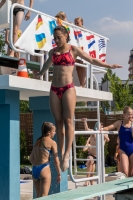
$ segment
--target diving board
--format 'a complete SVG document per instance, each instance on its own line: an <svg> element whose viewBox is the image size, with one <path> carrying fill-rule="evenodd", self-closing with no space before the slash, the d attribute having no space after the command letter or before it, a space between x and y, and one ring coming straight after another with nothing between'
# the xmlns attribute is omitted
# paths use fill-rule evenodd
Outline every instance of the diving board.
<svg viewBox="0 0 133 200"><path fill-rule="evenodd" d="M18 63L19 59L17 58L4 55L1 55L0 53L0 66L8 67L18 69ZM39 72L40 67L40 63L37 62L29 61L27 59L26 64L28 69L34 70L38 70Z"/></svg>
<svg viewBox="0 0 133 200"><path fill-rule="evenodd" d="M65 200L83 200L94 197L107 194L110 193L114 193L119 191L126 190L132 188L133 188L133 177L131 177L129 178L121 179L112 181L99 184L91 186L88 186L76 189L71 190L64 192L59 193L47 196L47 197L36 198L36 200L60 200L58 199Z"/></svg>
<svg viewBox="0 0 133 200"><path fill-rule="evenodd" d="M20 100L29 100L29 97L45 96L49 96L50 89L51 85L51 82L33 79L29 78L25 78L16 76L8 75L1 75L0 78L0 89L5 89L9 90L20 91ZM76 93L77 97L76 101L111 101L113 98L112 93L103 91L95 90L87 88L75 87L76 89Z"/></svg>

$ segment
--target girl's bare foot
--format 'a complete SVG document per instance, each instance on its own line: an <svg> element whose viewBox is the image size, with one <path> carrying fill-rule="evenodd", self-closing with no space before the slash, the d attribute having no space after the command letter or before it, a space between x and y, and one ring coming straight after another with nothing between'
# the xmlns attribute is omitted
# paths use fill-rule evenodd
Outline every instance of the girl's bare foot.
<svg viewBox="0 0 133 200"><path fill-rule="evenodd" d="M87 180L84 184L84 186L88 186L89 184L89 182Z"/></svg>
<svg viewBox="0 0 133 200"><path fill-rule="evenodd" d="M14 53L12 53L8 56L13 57L14 57Z"/></svg>
<svg viewBox="0 0 133 200"><path fill-rule="evenodd" d="M60 161L60 167L62 170L63 160L64 155L61 155L59 159Z"/></svg>
<svg viewBox="0 0 133 200"><path fill-rule="evenodd" d="M14 55L14 57L19 58L20 58L20 53L19 52L15 52Z"/></svg>
<svg viewBox="0 0 133 200"><path fill-rule="evenodd" d="M61 167L62 172L66 171L69 167L69 156L64 155L63 161Z"/></svg>

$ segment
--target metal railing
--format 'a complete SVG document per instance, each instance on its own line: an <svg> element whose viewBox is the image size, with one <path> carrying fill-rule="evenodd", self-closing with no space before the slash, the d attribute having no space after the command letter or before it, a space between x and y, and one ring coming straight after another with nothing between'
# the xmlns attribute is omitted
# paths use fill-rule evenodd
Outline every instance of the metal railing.
<svg viewBox="0 0 133 200"><path fill-rule="evenodd" d="M16 3L11 6L10 15L10 45L11 47L14 51L27 54L28 53L23 50L19 49L15 47L12 40L13 36L13 11L15 7L19 7L32 12L36 14L45 15L43 16L50 17L52 19L56 20L56 18L54 17L41 12L34 9L32 9L23 5L21 5ZM90 76L90 80L93 81L92 73L106 73L106 70L104 68L100 67L93 66L88 63L85 61L86 64L83 64L75 63L76 66L80 66L81 67L86 68L86 86L88 89L88 81L89 67L91 72ZM104 38L108 41L109 39L101 35L91 31L84 28L78 27L76 25L63 21L63 23L72 27L74 27L80 29L81 31L85 31L98 36ZM40 58L40 70L42 69L43 65L43 54L41 53L34 53L35 56L39 56ZM49 72L47 69L45 79L47 81L49 81ZM46 60L48 57L48 52L46 52ZM39 79L42 79L43 81L43 76Z"/></svg>
<svg viewBox="0 0 133 200"><path fill-rule="evenodd" d="M79 186L76 184L84 181L97 180L97 183L104 183L105 181L105 177L113 175L117 175L117 173L107 174L105 174L105 166L104 168L105 163L104 156L104 134L117 134L117 132L111 131L110 132L104 131L101 133L98 131L75 131L73 145L73 152L74 168L74 172L75 176L73 175L72 170L72 152L71 150L70 159L70 176L72 181L75 182L75 187ZM78 148L82 148L86 147L82 145L78 146L76 144L76 136L79 135L87 135L90 134L96 134L96 146L91 146L91 148L96 148L96 159L92 159L97 161L96 164L96 172L84 172L82 173L77 171L77 161L87 161L91 159L87 159L77 158L76 153L76 149ZM97 119L87 119L87 121L97 121L98 123L98 130L100 127L100 114L99 101L97 101L97 106L79 106L75 108L96 108L97 110ZM90 68L90 88L93 89L93 83L94 81L96 85L96 89L99 90L98 82L94 74L96 69L95 67L91 65ZM77 178L78 173L79 174L94 174L95 176L87 178ZM98 197L99 200L105 200L105 195L100 195L102 196ZM76 119L73 121L77 122L81 121L81 119ZM102 72L104 72L103 70Z"/></svg>
<svg viewBox="0 0 133 200"><path fill-rule="evenodd" d="M72 152L71 150L70 157L70 176L72 181L76 183L92 180L97 180L98 184L105 181L105 176L109 176L108 175L104 173L104 146L103 137L104 131L103 134L100 134L99 131L85 131L79 132L81 131L75 131L75 135L73 145L74 152L73 150L74 162L74 168L75 176L73 175L72 168ZM92 134L96 134L96 146L91 147L96 149L96 153L97 157L96 162L97 160L97 168L96 166L97 171L90 174L94 174L95 176L87 178L85 178L77 179L77 174L82 172L78 172L77 167L77 161L82 160L84 160L81 158L77 158L76 153L76 149L86 147L84 146L80 146L76 145L76 136L81 134L83 135ZM90 79L90 89L94 89L93 86L94 81L96 85L96 89L99 90L99 88L97 80L95 76L95 74L104 73L106 73L106 70L104 68L91 65L92 64L85 62L85 64L83 64L75 63L76 66L80 66L81 67L86 68L86 85L87 89L89 85L88 83L89 77ZM18 4L13 4L11 8L10 15L10 40L10 44L12 48L14 51L27 54L26 52L20 49L17 49L14 45L12 40L13 36L13 11L16 6L30 11L34 13L42 15L56 19L55 17L50 16L46 14L22 5ZM86 106L83 108L96 108L97 110L97 119L89 119L86 121L98 121L99 127L100 123L99 103L99 101L97 101L97 106ZM44 55L40 53L34 53L35 56L39 56L40 58L40 69L42 69L43 65L43 57ZM77 27L79 28L78 29L103 37L103 36L83 28ZM67 22L62 22L65 24L77 28L74 24L71 24ZM48 70L47 70L45 78L46 81L49 81ZM104 195L98 198L103 200L105 199ZM46 60L48 57L48 52L46 52ZM79 119L75 119L75 121L79 121ZM89 160L90 159L83 159L85 160ZM82 107L78 107L76 108L80 108ZM90 73L90 78L89 76ZM43 78L42 76L41 79ZM84 174L86 173L81 173Z"/></svg>
<svg viewBox="0 0 133 200"><path fill-rule="evenodd" d="M74 169L74 173L73 175L72 166L72 150L70 154L69 171L71 180L75 183L76 188L78 187L77 183L93 180L97 180L97 183L104 183L105 181L105 177L112 176L112 175L116 175L118 174L117 172L115 173L105 174L105 168L104 151L104 134L118 134L118 132L116 131L102 131L102 133L99 132L101 131L75 131L74 137L73 148L73 153ZM93 159L95 162L96 160L96 172L82 172L77 170L77 161L85 161L92 160L92 159L89 159L77 158L76 153L76 149L79 148L83 148L87 146L79 145L77 147L76 142L76 136L79 135L86 135L90 134L96 134L96 146L91 146L91 148L96 148L96 159ZM79 174L83 174L83 175L91 174L95 175L93 177L83 178L78 178L77 175ZM103 195L99 197L99 200L105 200L105 196Z"/></svg>

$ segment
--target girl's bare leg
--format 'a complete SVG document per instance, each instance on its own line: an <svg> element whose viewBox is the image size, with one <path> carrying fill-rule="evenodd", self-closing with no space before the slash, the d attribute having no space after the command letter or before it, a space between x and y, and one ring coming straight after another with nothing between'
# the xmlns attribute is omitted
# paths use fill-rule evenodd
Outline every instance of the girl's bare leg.
<svg viewBox="0 0 133 200"><path fill-rule="evenodd" d="M43 168L40 174L40 197L45 196L47 196L48 195L51 183L51 174L50 167L48 166L44 168Z"/></svg>
<svg viewBox="0 0 133 200"><path fill-rule="evenodd" d="M95 170L95 163L93 161L92 167L92 171L90 172L94 172ZM94 180L90 180L90 184L93 185L94 184ZM90 177L93 177L93 174L90 174Z"/></svg>
<svg viewBox="0 0 133 200"><path fill-rule="evenodd" d="M121 165L119 160L117 160L117 168L118 172L121 172Z"/></svg>
<svg viewBox="0 0 133 200"><path fill-rule="evenodd" d="M74 127L73 125L74 115L76 100L76 93L75 88L71 88L67 90L63 95L62 100L63 114L63 118L65 126L65 149L64 158L63 162L62 171L65 171L69 166L69 155L73 140L74 136Z"/></svg>
<svg viewBox="0 0 133 200"><path fill-rule="evenodd" d="M11 50L8 46L7 51L7 55L10 55L11 51Z"/></svg>
<svg viewBox="0 0 133 200"><path fill-rule="evenodd" d="M92 172L93 171L93 167L94 161L92 160L88 160L87 163L87 172ZM84 185L85 186L87 186L89 183L89 181L86 181ZM92 156L88 156L87 159L93 159L93 157ZM88 173L86 177L90 177L92 175ZM90 180L90 182L91 182L91 181Z"/></svg>
<svg viewBox="0 0 133 200"><path fill-rule="evenodd" d="M133 153L132 153L129 158L129 175L130 177L133 176Z"/></svg>
<svg viewBox="0 0 133 200"><path fill-rule="evenodd" d="M40 180L36 179L33 178L33 185L35 189L36 193L36 196L37 198L40 197Z"/></svg>
<svg viewBox="0 0 133 200"><path fill-rule="evenodd" d="M17 16L14 16L13 23L13 44L15 44L18 39L18 31L20 28L20 26L22 22L24 14L24 12L20 11L15 15ZM11 50L10 56L13 57L14 57L14 50ZM19 53L16 52L16 57L19 57Z"/></svg>
<svg viewBox="0 0 133 200"><path fill-rule="evenodd" d="M120 162L121 172L124 173L128 178L129 174L129 159L127 155L126 155L124 151L120 150Z"/></svg>
<svg viewBox="0 0 133 200"><path fill-rule="evenodd" d="M30 60L36 62L40 62L40 59L36 56L31 55L30 58ZM33 78L35 79L39 79L37 75L37 72L39 71L36 70L31 71L33 72Z"/></svg>
<svg viewBox="0 0 133 200"><path fill-rule="evenodd" d="M63 117L62 106L61 101L57 95L52 91L50 91L50 103L51 111L54 117L56 126L57 144L58 142L59 151L61 155L60 161L61 160L64 154L64 136Z"/></svg>
<svg viewBox="0 0 133 200"><path fill-rule="evenodd" d="M76 68L79 80L81 88L82 86L83 88L86 83L86 69L78 66L76 66Z"/></svg>

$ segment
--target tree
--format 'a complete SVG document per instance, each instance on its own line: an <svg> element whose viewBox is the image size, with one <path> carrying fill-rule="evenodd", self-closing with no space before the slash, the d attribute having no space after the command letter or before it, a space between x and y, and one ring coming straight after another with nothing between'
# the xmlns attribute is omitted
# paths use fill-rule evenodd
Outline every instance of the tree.
<svg viewBox="0 0 133 200"><path fill-rule="evenodd" d="M106 82L107 81L109 81L111 77L116 77L116 74L112 72L112 70L111 69L107 69L107 73L105 74L104 75L104 76L101 81L102 84ZM110 105L108 101L104 101L103 100L102 105L104 111L107 110L107 112L110 108Z"/></svg>
<svg viewBox="0 0 133 200"><path fill-rule="evenodd" d="M103 84L104 82L109 81L109 77L113 75L112 70L111 69L107 69L107 73L105 73L103 78L102 79L101 83ZM114 74L115 74L115 73L114 72Z"/></svg>
<svg viewBox="0 0 133 200"><path fill-rule="evenodd" d="M0 53L5 54L6 53L5 50L5 38L4 34L0 34Z"/></svg>
<svg viewBox="0 0 133 200"><path fill-rule="evenodd" d="M133 85L130 86L129 84L129 80L128 79L124 85L123 86L121 79L118 77L111 77L109 78L110 82L110 87L109 85L110 90L113 94L113 96L115 104L116 110L124 110L122 109L126 106L128 106L132 107L133 101L133 95L132 93L133 89Z"/></svg>
<svg viewBox="0 0 133 200"><path fill-rule="evenodd" d="M20 103L20 113L24 113L31 112L31 110L29 108L29 101L25 101L21 100Z"/></svg>
<svg viewBox="0 0 133 200"><path fill-rule="evenodd" d="M22 132L21 130L20 135L20 162L23 163L24 163L25 158L26 154L26 149L27 151L26 146L26 136L23 130Z"/></svg>
<svg viewBox="0 0 133 200"><path fill-rule="evenodd" d="M103 79L102 77L102 83L106 82L104 81L109 81L109 85L110 93L111 91L113 93L113 97L115 105L115 107L114 109L119 111L120 110L124 110L122 109L126 106L128 106L132 107L133 101L133 85L129 85L129 81L128 79L124 85L123 86L122 81L118 76L117 77L115 73L112 73L112 70L108 69L106 74L105 74ZM104 102L103 103L104 107L108 110L110 106L108 102L108 101Z"/></svg>

